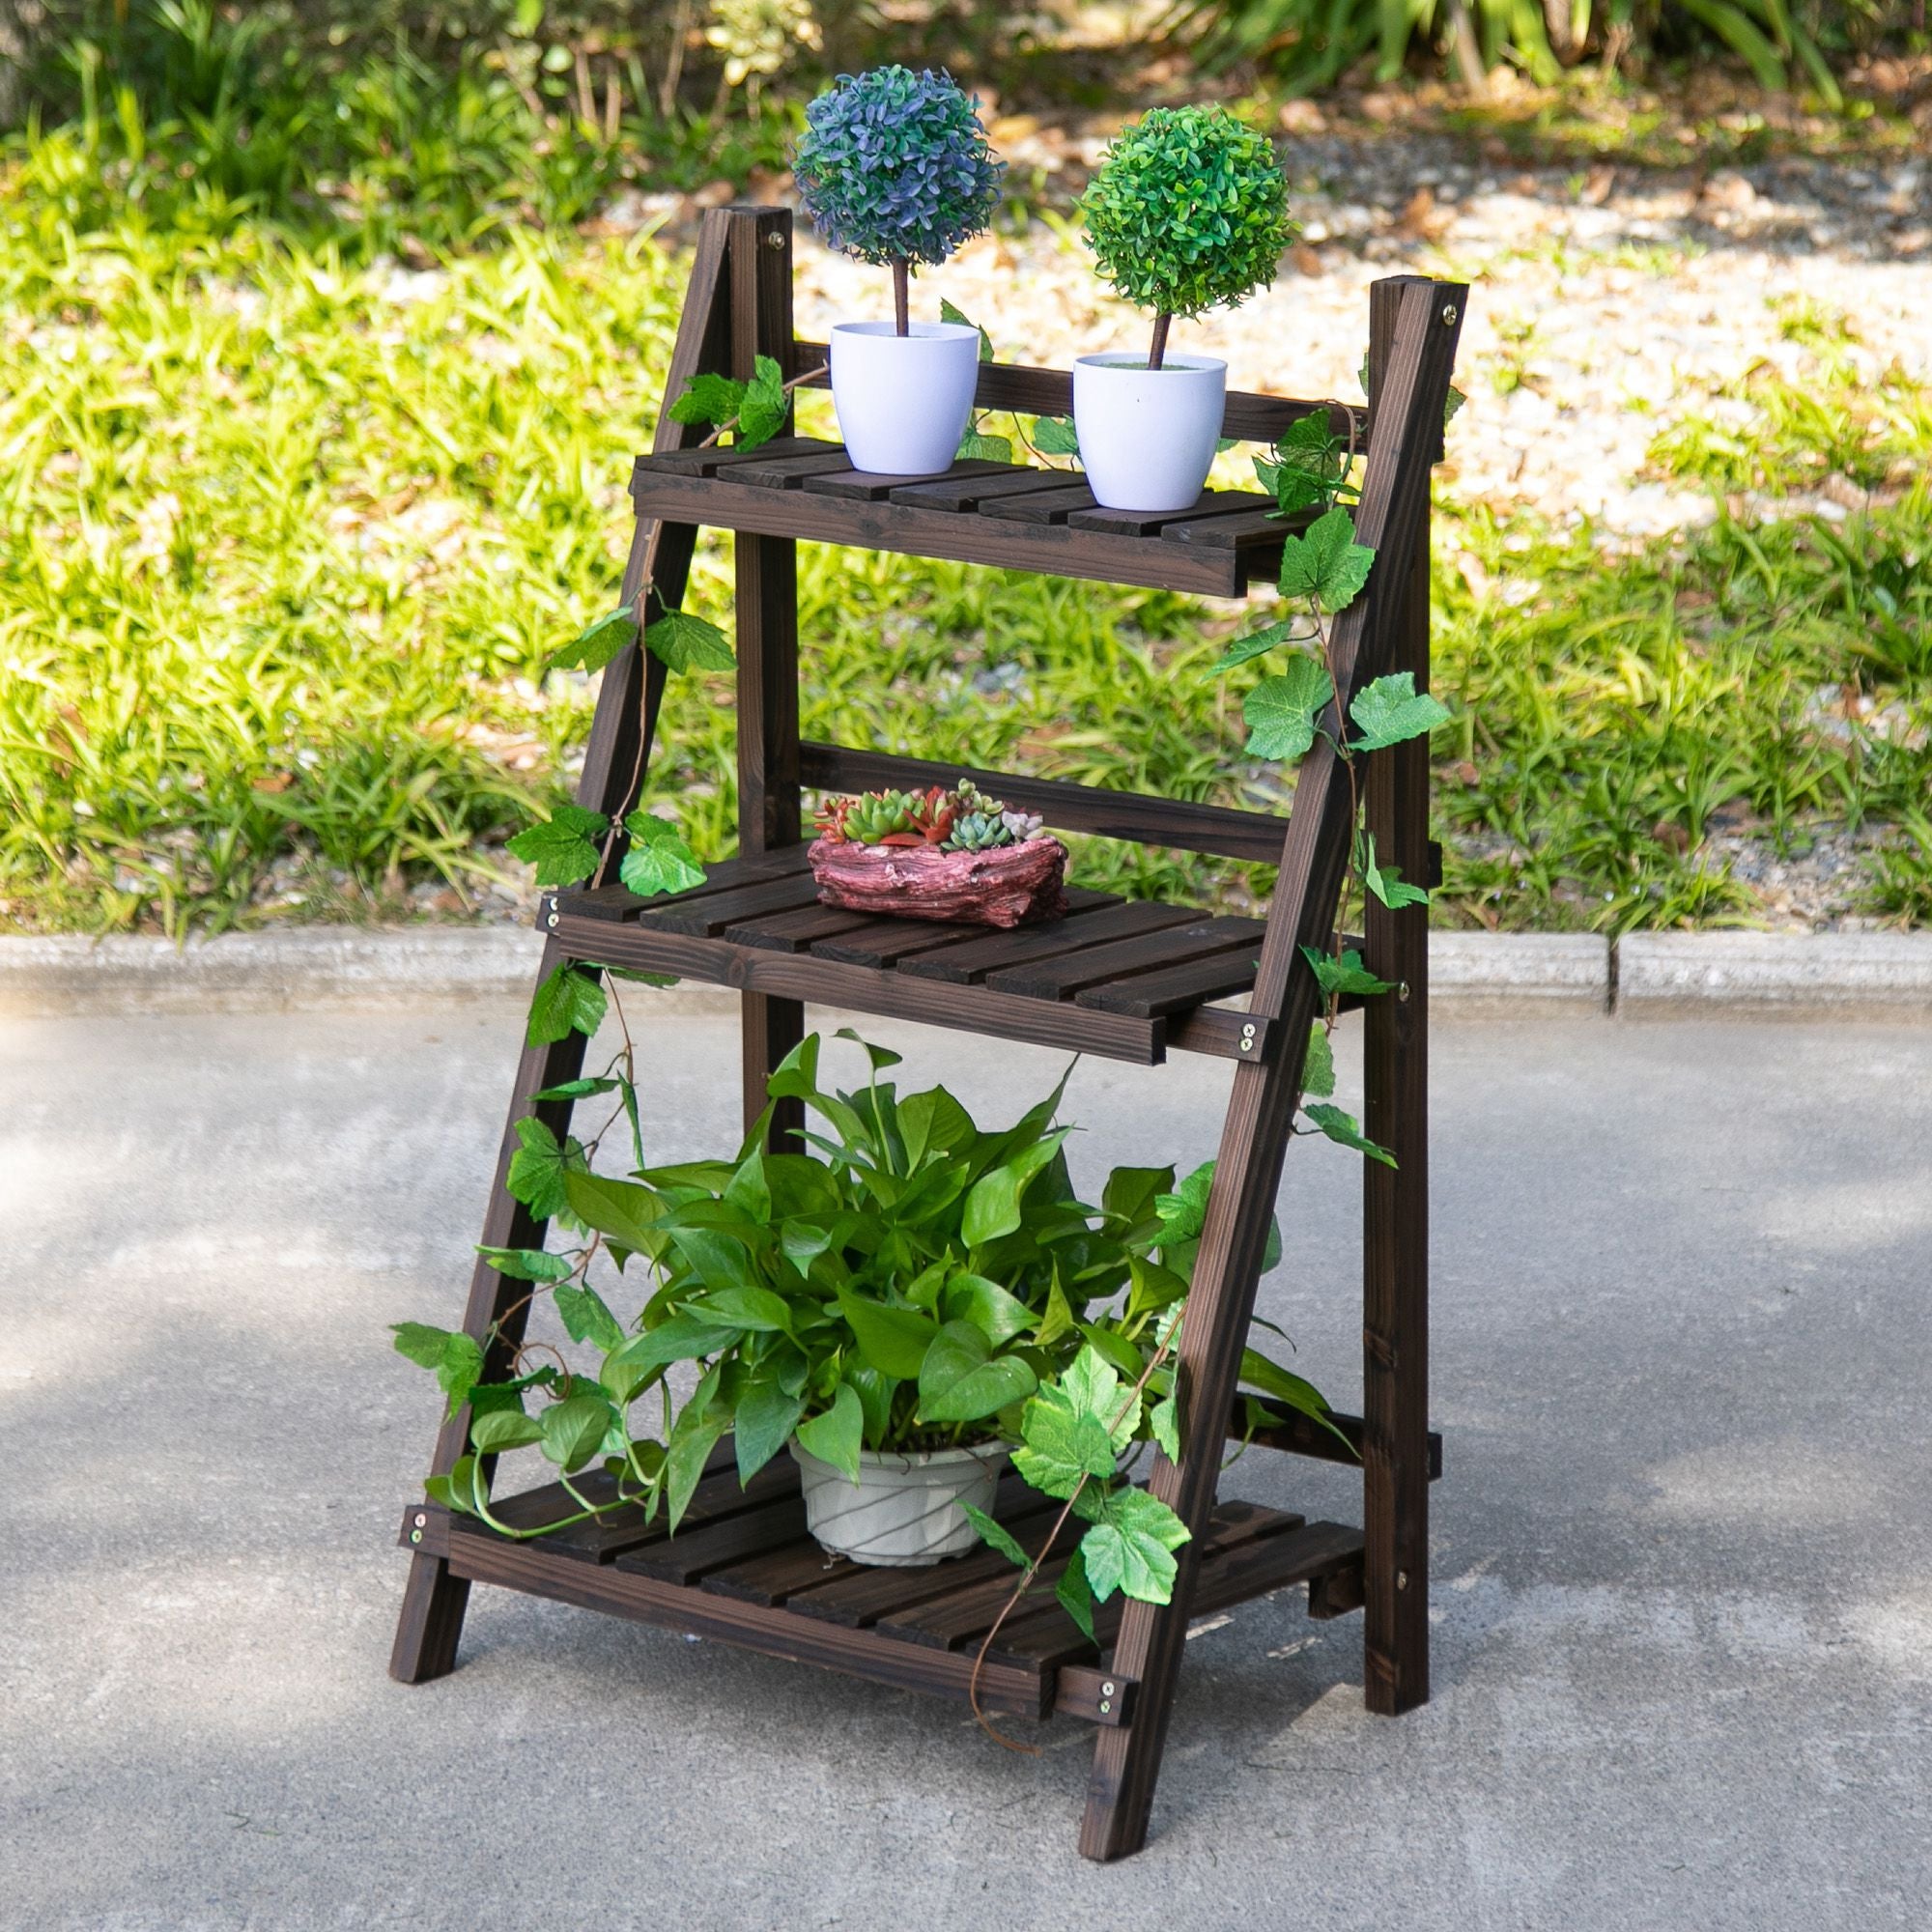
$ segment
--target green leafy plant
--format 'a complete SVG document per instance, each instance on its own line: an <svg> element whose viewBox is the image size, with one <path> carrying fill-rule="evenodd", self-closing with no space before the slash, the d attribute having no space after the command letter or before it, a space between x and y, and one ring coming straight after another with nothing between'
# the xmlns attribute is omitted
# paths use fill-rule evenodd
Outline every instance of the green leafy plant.
<svg viewBox="0 0 1932 1932"><path fill-rule="evenodd" d="M1148 368L1161 368L1172 320L1237 302L1273 280L1281 255L1299 231L1288 209L1288 185L1269 140L1218 107L1155 108L1113 142L1079 206L1098 271L1125 299L1155 314Z"/></svg>
<svg viewBox="0 0 1932 1932"><path fill-rule="evenodd" d="M909 280L913 263L939 264L990 223L1005 165L993 157L974 103L946 73L890 66L840 78L806 109L807 128L793 155L793 169L803 206L831 247L893 270L896 333L909 331Z"/></svg>
<svg viewBox="0 0 1932 1932"><path fill-rule="evenodd" d="M581 1370L546 1348L517 1350L507 1380L480 1379L499 1329L480 1338L408 1322L394 1329L396 1349L436 1375L451 1415L469 1406L469 1451L429 1492L520 1540L634 1502L676 1526L715 1446L730 1433L742 1482L792 1441L857 1481L861 1450L916 1452L1003 1440L1024 1480L1065 1506L1038 1551L1025 1552L991 1520L974 1516L982 1536L1035 1573L1069 1516L1086 1524L1060 1587L1070 1613L1091 1633L1091 1605L1116 1592L1166 1603L1184 1526L1122 1473L1137 1443L1181 1454L1173 1357L1212 1178L1211 1162L1177 1184L1173 1168L1113 1170L1095 1207L1077 1197L1064 1154L1070 1127L1055 1123L1066 1078L1009 1128L985 1130L943 1086L903 1094L885 1076L899 1056L840 1032L867 1054L867 1082L848 1092L820 1085L821 1038L809 1036L769 1080L771 1101L798 1100L812 1116L802 1152L768 1152L769 1109L731 1158L652 1166L644 1156L629 1031L604 1072L545 1091L539 1101L616 1096L609 1121L587 1140L557 1136L534 1116L520 1122L507 1186L534 1216L572 1231L575 1248L483 1251L493 1267L552 1296L567 1336L592 1357ZM577 1507L546 1525L510 1525L493 1511L484 1459L526 1445L543 1452ZM1325 1421L1327 1405L1310 1384L1249 1350L1241 1380ZM618 1121L628 1121L634 1159L622 1177L598 1172L597 1153ZM621 1321L589 1274L600 1257L613 1263L637 1312ZM575 966L560 999L603 1001L594 967ZM616 1482L609 1496L590 1496L572 1480L598 1462ZM681 1363L697 1378L691 1396L676 1402L666 1375Z"/></svg>
<svg viewBox="0 0 1932 1932"><path fill-rule="evenodd" d="M829 799L821 806L815 822L819 836L831 841L873 845L928 846L950 851L978 851L1016 844L1037 836L1043 827L1041 817L1010 810L979 790L972 781L963 778L950 790L937 786L919 792L889 790Z"/></svg>

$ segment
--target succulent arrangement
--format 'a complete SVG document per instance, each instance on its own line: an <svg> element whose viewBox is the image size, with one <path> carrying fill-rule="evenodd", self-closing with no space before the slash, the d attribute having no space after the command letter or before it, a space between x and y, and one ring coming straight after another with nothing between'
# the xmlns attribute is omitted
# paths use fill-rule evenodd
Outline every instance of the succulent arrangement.
<svg viewBox="0 0 1932 1932"><path fill-rule="evenodd" d="M1039 835L1043 823L1038 815L1010 810L963 778L951 791L936 785L923 791L884 790L830 800L821 807L815 822L819 836L831 842L879 846L930 847L949 852L977 852L1016 845Z"/></svg>

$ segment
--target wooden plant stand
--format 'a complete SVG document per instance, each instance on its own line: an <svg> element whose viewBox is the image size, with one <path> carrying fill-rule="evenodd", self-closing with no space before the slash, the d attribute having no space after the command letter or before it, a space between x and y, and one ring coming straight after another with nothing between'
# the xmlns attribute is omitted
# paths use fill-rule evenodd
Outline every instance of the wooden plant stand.
<svg viewBox="0 0 1932 1932"><path fill-rule="evenodd" d="M1151 1485L1190 1525L1171 1605L1105 1605L1096 1653L1045 1596L1008 1619L980 1677L985 1709L1094 1721L1098 1737L1080 1850L1104 1861L1142 1847L1190 1618L1300 1581L1314 1617L1364 1610L1368 1707L1396 1715L1428 1698L1428 1483L1439 1473L1440 1441L1427 1430L1427 919L1369 905L1361 943L1369 966L1400 990L1366 1005L1366 1128L1401 1164L1364 1163L1364 1414L1336 1420L1361 1457L1363 1527L1322 1523L1216 1496L1226 1437L1242 1427L1236 1380L1320 992L1299 949L1330 945L1352 828L1348 771L1323 738L1301 764L1290 818L980 771L974 781L1055 827L1280 866L1264 923L1075 890L1065 919L1007 933L868 917L818 905L806 866L801 792L954 782L959 766L800 739L795 551L801 538L1236 598L1277 572L1283 528L1264 497L1211 492L1181 517L1098 510L1078 477L965 461L940 478L857 474L837 446L786 436L750 453L696 447L698 433L665 416L631 483L638 517L624 594L651 582L650 616L681 598L699 526L735 530L741 857L711 868L702 889L645 902L617 888L557 893L544 902L542 976L565 961L638 967L741 989L746 1120L764 1106L766 1075L802 1037L804 1001L1149 1064L1177 1049L1233 1060L1232 1092L1180 1351L1187 1429L1179 1464L1157 1459ZM903 1687L964 1698L978 1647L1015 1574L987 1550L928 1570L870 1570L827 1558L805 1535L794 1468L781 1458L742 1490L723 1454L674 1539L629 1509L524 1544L420 1501L403 1519L412 1559L390 1670L412 1684L452 1670L470 1583L491 1582ZM1332 649L1345 699L1379 673L1406 669L1428 688L1429 490L1466 289L1398 276L1371 290L1371 409L1231 393L1225 433L1271 441L1301 414L1327 408L1339 432L1367 438L1357 535L1379 553L1367 591L1336 622ZM738 206L706 215L665 392L673 397L699 369L750 375L754 354L775 356L788 376L823 365L824 349L792 334L790 214ZM635 643L605 671L579 794L582 805L617 817L634 804L658 717L665 669ZM1368 756L1365 809L1379 850L1410 878L1433 878L1425 739ZM464 1325L479 1341L497 1331L485 1375L500 1378L522 1331L521 1286L478 1263ZM530 1097L579 1073L586 1042L577 1036L523 1053L508 1118L536 1115L562 1136L570 1107ZM1066 372L986 364L979 406L1057 415L1071 407ZM546 1231L502 1184L517 1139L507 1128L481 1238L487 1247L540 1247ZM1292 1454L1350 1462L1333 1438L1274 1406L1256 1441ZM554 1488L497 1504L522 1524L562 1514ZM1042 1502L1009 1478L998 1504L1023 1536ZM466 1414L441 1430L433 1467L446 1472L465 1446ZM797 1146L797 1103L779 1107L773 1143Z"/></svg>

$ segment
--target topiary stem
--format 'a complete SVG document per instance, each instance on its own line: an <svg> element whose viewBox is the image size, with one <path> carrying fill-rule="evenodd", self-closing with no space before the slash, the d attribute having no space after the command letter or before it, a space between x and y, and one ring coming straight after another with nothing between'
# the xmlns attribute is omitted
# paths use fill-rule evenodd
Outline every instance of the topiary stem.
<svg viewBox="0 0 1932 1932"><path fill-rule="evenodd" d="M1166 313L1156 313L1151 348L1147 365L1150 371L1159 371L1163 366L1172 316Z"/></svg>
<svg viewBox="0 0 1932 1932"><path fill-rule="evenodd" d="M894 284L895 333L901 337L909 336L909 261L904 255L893 258L892 266Z"/></svg>

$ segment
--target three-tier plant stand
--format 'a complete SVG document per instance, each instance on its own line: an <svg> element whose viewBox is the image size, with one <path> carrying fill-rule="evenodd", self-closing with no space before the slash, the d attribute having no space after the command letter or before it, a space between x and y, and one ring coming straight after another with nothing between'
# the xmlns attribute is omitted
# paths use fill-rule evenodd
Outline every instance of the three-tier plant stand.
<svg viewBox="0 0 1932 1932"><path fill-rule="evenodd" d="M624 590L653 616L681 597L699 526L735 535L740 858L711 867L701 889L647 901L615 887L558 893L544 900L542 976L567 961L647 969L741 989L745 1119L763 1109L767 1074L802 1037L804 1001L1151 1065L1178 1049L1233 1061L1232 1091L1179 1361L1185 1418L1181 1462L1157 1459L1151 1485L1190 1526L1170 1605L1103 1605L1095 1651L1045 1594L1008 1618L978 1672L983 1709L1093 1721L1098 1739L1080 1850L1104 1861L1143 1845L1187 1628L1197 1615L1299 1582L1317 1618L1363 1609L1368 1707L1393 1716L1428 1698L1428 1484L1439 1473L1440 1442L1427 1428L1427 921L1369 903L1361 941L1367 965L1398 990L1365 1005L1366 1130L1400 1165L1364 1162L1364 1413L1335 1418L1359 1459L1365 1502L1359 1530L1218 1497L1225 1440L1248 1427L1236 1380L1320 992L1300 948L1330 946L1353 826L1348 773L1324 737L1302 762L1289 818L983 771L973 780L1059 828L1279 866L1265 922L1076 891L1064 920L1008 932L866 917L819 905L805 861L801 792L954 782L959 765L800 739L796 543L817 541L1233 598L1277 571L1284 526L1261 496L1209 492L1185 514L1143 515L1098 509L1078 476L972 460L936 478L856 473L837 445L785 436L751 452L710 447L667 415L632 477L637 522ZM962 1698L1015 1573L990 1550L929 1569L872 1569L829 1559L805 1534L795 1468L780 1458L741 1490L725 1445L674 1538L629 1507L528 1543L422 1501L406 1510L402 1537L413 1555L390 1669L414 1684L452 1670L470 1583L491 1582L892 1684ZM1356 537L1378 553L1367 590L1336 622L1331 642L1342 704L1378 674L1406 669L1428 688L1429 491L1466 289L1398 276L1370 291L1370 409L1231 393L1224 433L1265 442L1316 409L1366 449ZM754 355L775 356L788 377L821 367L825 350L793 335L790 214L740 206L707 214L664 393L673 397L701 369L750 376ZM605 670L579 801L616 820L634 804L654 736L665 671L636 643ZM1369 754L1365 783L1368 827L1407 878L1432 878L1426 739ZM522 1332L524 1286L478 1263L464 1327L491 1347L485 1378L502 1376ZM578 1075L585 1042L576 1034L522 1054L509 1115L566 1130L570 1106L530 1096ZM1061 415L1071 404L1067 372L987 363L979 407ZM545 1230L503 1187L515 1133L506 1130L481 1239L490 1248L541 1246ZM1293 1411L1272 1404L1256 1442L1351 1465L1355 1456ZM534 1525L563 1512L554 1487L495 1505L510 1521ZM1041 1500L1010 1479L998 1503L1022 1537ZM434 1469L446 1472L466 1445L462 1412L439 1435ZM774 1145L794 1147L802 1119L787 1101L772 1124Z"/></svg>

